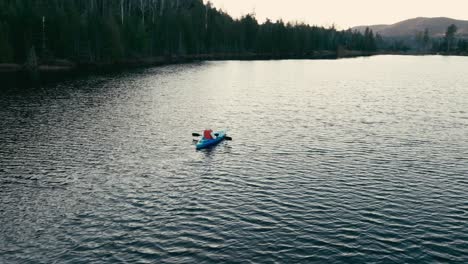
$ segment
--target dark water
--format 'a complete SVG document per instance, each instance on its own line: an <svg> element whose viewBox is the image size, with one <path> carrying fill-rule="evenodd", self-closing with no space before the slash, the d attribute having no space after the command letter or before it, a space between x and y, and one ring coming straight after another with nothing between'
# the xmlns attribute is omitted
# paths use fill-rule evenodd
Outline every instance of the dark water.
<svg viewBox="0 0 468 264"><path fill-rule="evenodd" d="M221 263L468 263L468 57L413 57L381 56L333 61L299 61L213 62L163 67L122 74L86 78L30 91L8 92L0 97L0 263ZM216 129L227 128L234 141L224 143L211 151L195 151L190 135L207 127Z"/></svg>

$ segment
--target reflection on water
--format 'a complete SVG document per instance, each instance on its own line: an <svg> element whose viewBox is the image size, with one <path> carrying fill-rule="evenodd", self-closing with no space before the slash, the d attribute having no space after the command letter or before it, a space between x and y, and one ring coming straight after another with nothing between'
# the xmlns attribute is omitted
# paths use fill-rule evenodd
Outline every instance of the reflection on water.
<svg viewBox="0 0 468 264"><path fill-rule="evenodd" d="M94 76L21 92L10 91L0 98L0 263L94 262L202 262L322 262L389 262L408 263L437 262L466 263L468 238L468 111L468 59L461 57L418 57L381 56L333 61L261 61L247 62L229 61L170 66L112 75ZM233 139L209 150L196 151L190 134L207 128L228 129Z"/></svg>

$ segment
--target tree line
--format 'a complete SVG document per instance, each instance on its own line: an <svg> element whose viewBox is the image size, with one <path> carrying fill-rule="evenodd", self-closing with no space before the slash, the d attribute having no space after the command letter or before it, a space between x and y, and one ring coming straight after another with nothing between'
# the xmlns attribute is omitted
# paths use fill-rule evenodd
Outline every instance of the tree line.
<svg viewBox="0 0 468 264"><path fill-rule="evenodd" d="M23 63L36 54L40 61L44 62L58 58L65 58L79 63L106 62L161 56L209 54L246 54L295 55L299 56L310 54L317 51L335 51L339 49L363 51L376 51L382 38L368 29L362 33L350 30L340 31L333 27L329 28L308 25L303 23L286 23L280 20L259 23L253 14L248 14L238 19L233 18L224 12L213 7L211 3L204 4L202 0L22 0L0 0L0 63Z"/></svg>
<svg viewBox="0 0 468 264"><path fill-rule="evenodd" d="M426 29L422 32L417 32L415 36L416 48L417 50L422 51L440 52L447 53L464 53L468 52L468 40L465 38L457 37L456 33L458 30L457 25L453 24L448 26L445 33L444 37L437 37L431 38L430 33L428 29Z"/></svg>

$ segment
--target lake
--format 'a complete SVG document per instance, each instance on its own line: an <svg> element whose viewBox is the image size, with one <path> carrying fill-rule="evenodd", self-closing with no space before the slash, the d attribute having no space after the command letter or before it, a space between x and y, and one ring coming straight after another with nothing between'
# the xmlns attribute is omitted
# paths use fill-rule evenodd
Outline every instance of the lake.
<svg viewBox="0 0 468 264"><path fill-rule="evenodd" d="M376 56L365 58L330 60L234 61L203 62L136 70L129 72L80 78L40 88L8 90L0 98L0 263L221 263L468 263L468 58L433 56ZM205 128L226 129L234 141L226 141L211 150L196 151L191 133L200 132Z"/></svg>

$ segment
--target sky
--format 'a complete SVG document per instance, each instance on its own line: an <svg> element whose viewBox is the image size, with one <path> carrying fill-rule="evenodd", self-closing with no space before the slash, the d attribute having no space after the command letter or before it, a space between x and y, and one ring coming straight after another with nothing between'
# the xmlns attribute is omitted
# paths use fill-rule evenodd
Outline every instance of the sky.
<svg viewBox="0 0 468 264"><path fill-rule="evenodd" d="M338 29L346 29L350 27L361 25L384 24L392 24L407 19L418 17L438 17L443 16L458 19L468 20L468 0L210 0L216 7L222 9L234 17L239 17L254 11L258 20L262 23L267 17L273 20L282 19L285 21L294 21L305 22L312 25L327 26L335 25Z"/></svg>

